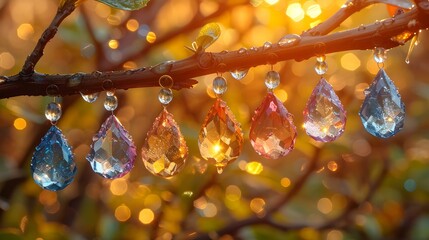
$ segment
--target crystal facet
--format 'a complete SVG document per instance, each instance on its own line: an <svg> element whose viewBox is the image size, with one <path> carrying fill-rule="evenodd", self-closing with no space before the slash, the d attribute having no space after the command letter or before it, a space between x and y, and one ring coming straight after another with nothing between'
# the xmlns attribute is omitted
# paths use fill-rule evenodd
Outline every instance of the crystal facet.
<svg viewBox="0 0 429 240"><path fill-rule="evenodd" d="M268 92L267 96L264 99L260 106L256 109L252 120L249 137L254 150L260 155L269 159L276 159L286 155L294 148L295 140L297 135L296 128L293 123L292 115L289 113L280 100L276 98L272 92Z"/></svg>
<svg viewBox="0 0 429 240"><path fill-rule="evenodd" d="M136 155L136 149L131 137L125 128L121 124L119 120L114 115L110 115L102 125L100 130L93 138L93 142L91 146L90 152L86 158L89 161L92 168L95 172L106 178L112 179L121 177L128 173L132 169Z"/></svg>
<svg viewBox="0 0 429 240"><path fill-rule="evenodd" d="M321 78L311 95L303 112L304 116L304 128L309 136L318 141L325 142L329 142L334 140L341 136L344 131L346 123L346 112L338 97L330 84L323 78Z"/></svg>
<svg viewBox="0 0 429 240"><path fill-rule="evenodd" d="M188 149L185 140L182 135L179 127L173 118L173 115L169 113L165 108L156 119L147 135L146 140L142 148L142 158L145 166L152 174L164 177L170 177L177 174L183 169L188 153Z"/></svg>
<svg viewBox="0 0 429 240"><path fill-rule="evenodd" d="M199 136L198 143L200 152L203 158L212 163L218 168L218 172L222 172L222 169L230 162L238 158L241 152L243 143L243 135L239 124L235 119L233 114L225 102L218 97L210 110L202 126Z"/></svg>
<svg viewBox="0 0 429 240"><path fill-rule="evenodd" d="M386 138L393 136L403 128L405 116L405 106L395 85L383 69L380 69L374 81L369 88L369 92L366 96L359 113L363 124L366 130L371 134L377 137Z"/></svg>
<svg viewBox="0 0 429 240"><path fill-rule="evenodd" d="M31 161L31 170L34 181L43 188L48 190L55 191L62 190L72 182L76 173L76 165L74 161L72 151L60 129L55 126L52 126L41 140L41 143L36 148Z"/></svg>

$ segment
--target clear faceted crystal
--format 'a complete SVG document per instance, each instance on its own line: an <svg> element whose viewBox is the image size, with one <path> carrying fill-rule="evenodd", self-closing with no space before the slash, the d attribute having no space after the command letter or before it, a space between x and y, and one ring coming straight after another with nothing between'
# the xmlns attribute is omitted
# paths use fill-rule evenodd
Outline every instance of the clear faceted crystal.
<svg viewBox="0 0 429 240"><path fill-rule="evenodd" d="M62 114L61 104L54 102L52 102L48 104L46 109L45 112L45 116L49 121L54 122L58 121L60 118Z"/></svg>
<svg viewBox="0 0 429 240"><path fill-rule="evenodd" d="M325 142L329 142L334 140L341 136L344 131L346 123L346 112L338 97L330 84L323 78L322 78L314 89L308 101L303 113L304 115L304 128L309 136L318 141Z"/></svg>
<svg viewBox="0 0 429 240"><path fill-rule="evenodd" d="M170 103L173 99L173 93L171 89L169 88L162 88L159 93L158 95L158 99L162 105L163 104L166 105Z"/></svg>
<svg viewBox="0 0 429 240"><path fill-rule="evenodd" d="M272 92L268 92L267 96L264 99L260 106L256 109L252 120L249 137L254 150L260 155L269 159L276 159L287 155L294 147L297 134L293 121L292 115L289 113L280 100L276 98Z"/></svg>
<svg viewBox="0 0 429 240"><path fill-rule="evenodd" d="M369 88L369 92L366 96L359 113L363 124L366 130L371 134L377 137L386 138L393 136L403 128L405 116L405 106L395 85L383 69L380 69L375 79Z"/></svg>
<svg viewBox="0 0 429 240"><path fill-rule="evenodd" d="M225 78L221 76L217 76L213 81L213 91L217 94L224 94L226 92L227 88L227 82Z"/></svg>
<svg viewBox="0 0 429 240"><path fill-rule="evenodd" d="M268 89L274 89L279 86L280 82L280 74L278 72L274 71L268 71L265 78L265 84Z"/></svg>
<svg viewBox="0 0 429 240"><path fill-rule="evenodd" d="M112 95L107 95L104 103L104 106L107 111L114 111L118 106L118 101L116 96Z"/></svg>
<svg viewBox="0 0 429 240"><path fill-rule="evenodd" d="M55 191L62 190L72 182L76 173L77 168L73 158L73 154L72 151L60 129L55 126L52 126L41 140L41 143L36 148L31 161L31 170L34 181L43 188L48 190Z"/></svg>
<svg viewBox="0 0 429 240"><path fill-rule="evenodd" d="M133 167L136 156L136 149L131 137L125 128L121 124L117 118L113 115L110 115L102 125L100 130L93 138L93 142L91 146L90 152L86 158L95 172L106 178L112 179L121 177L128 173Z"/></svg>
<svg viewBox="0 0 429 240"><path fill-rule="evenodd" d="M237 159L241 152L243 144L243 136L241 128L239 124L235 119L234 115L224 101L217 97L216 101L210 110L204 122L200 131L198 141L200 153L204 159L214 164L218 168L218 172L221 173L224 167L233 160Z"/></svg>
<svg viewBox="0 0 429 240"><path fill-rule="evenodd" d="M152 174L164 177L170 177L180 172L184 168L188 152L185 140L182 135L179 127L173 118L173 115L169 113L165 108L156 119L148 133L142 149L142 157L144 165Z"/></svg>

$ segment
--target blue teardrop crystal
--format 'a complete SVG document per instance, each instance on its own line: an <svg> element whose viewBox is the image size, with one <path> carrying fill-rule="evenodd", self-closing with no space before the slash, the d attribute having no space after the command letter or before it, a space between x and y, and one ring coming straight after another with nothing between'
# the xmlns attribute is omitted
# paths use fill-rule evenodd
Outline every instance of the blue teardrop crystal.
<svg viewBox="0 0 429 240"><path fill-rule="evenodd" d="M102 125L100 130L93 138L93 142L91 146L90 152L86 158L89 162L94 172L102 176L102 177L112 179L121 177L128 173L133 168L136 155L136 148L129 133L122 125L118 119L113 115L110 115Z"/></svg>
<svg viewBox="0 0 429 240"><path fill-rule="evenodd" d="M41 143L36 148L31 161L31 170L34 181L43 188L48 190L55 191L61 190L68 186L73 181L77 168L73 158L73 154L72 151L60 129L55 126L52 126L41 140Z"/></svg>
<svg viewBox="0 0 429 240"><path fill-rule="evenodd" d="M366 130L371 134L377 137L384 138L388 138L395 135L397 133L403 128L405 116L405 106L395 85L383 69L380 69L375 79L366 92L368 93L363 103L359 113L363 124Z"/></svg>

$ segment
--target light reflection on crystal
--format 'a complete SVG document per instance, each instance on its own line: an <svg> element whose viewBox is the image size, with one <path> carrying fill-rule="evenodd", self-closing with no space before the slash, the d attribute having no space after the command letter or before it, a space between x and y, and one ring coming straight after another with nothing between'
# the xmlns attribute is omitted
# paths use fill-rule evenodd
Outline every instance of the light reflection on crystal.
<svg viewBox="0 0 429 240"><path fill-rule="evenodd" d="M308 135L317 141L328 142L332 141L341 136L344 131L346 123L346 112L338 97L330 84L322 77L313 91L308 101L303 113L304 115L304 127Z"/></svg>
<svg viewBox="0 0 429 240"><path fill-rule="evenodd" d="M93 142L91 146L90 152L86 158L89 161L92 168L96 173L106 178L112 179L121 177L128 173L133 167L136 156L136 149L131 137L125 128L121 124L119 120L114 115L110 115L102 125L100 130L93 138Z"/></svg>
<svg viewBox="0 0 429 240"><path fill-rule="evenodd" d="M363 124L366 130L371 134L377 137L386 138L393 136L403 128L405 116L405 106L395 85L383 69L380 69L374 81L369 88L369 92L366 96L359 113Z"/></svg>
<svg viewBox="0 0 429 240"><path fill-rule="evenodd" d="M241 80L242 79L247 75L248 71L248 69L237 69L230 72L230 73L233 78L237 80Z"/></svg>
<svg viewBox="0 0 429 240"><path fill-rule="evenodd" d="M297 135L296 128L293 123L292 115L287 110L284 106L281 101L276 98L272 92L269 92L259 107L255 111L252 121L249 137L254 150L260 155L269 159L277 159L286 155L293 149Z"/></svg>
<svg viewBox="0 0 429 240"><path fill-rule="evenodd" d="M221 173L226 165L232 161L238 158L241 152L243 143L243 135L239 124L235 119L234 115L224 101L217 97L216 101L210 110L204 122L200 131L198 140L199 148L202 157L211 163L215 164L219 173Z"/></svg>
<svg viewBox="0 0 429 240"><path fill-rule="evenodd" d="M142 157L144 165L152 174L164 177L170 177L180 172L184 168L188 152L185 140L182 135L179 127L173 118L173 115L169 113L165 108L156 119L151 129L148 133L142 149Z"/></svg>
<svg viewBox="0 0 429 240"><path fill-rule="evenodd" d="M76 165L74 161L72 151L60 129L55 126L52 126L41 140L41 143L36 148L31 161L31 169L34 181L43 188L48 190L55 191L61 190L68 186L73 180L76 173Z"/></svg>

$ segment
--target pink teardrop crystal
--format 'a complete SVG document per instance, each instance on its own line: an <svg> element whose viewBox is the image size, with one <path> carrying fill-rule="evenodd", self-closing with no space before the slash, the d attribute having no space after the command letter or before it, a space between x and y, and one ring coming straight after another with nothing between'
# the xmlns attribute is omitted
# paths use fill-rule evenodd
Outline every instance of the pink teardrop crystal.
<svg viewBox="0 0 429 240"><path fill-rule="evenodd" d="M148 133L142 148L142 157L144 165L152 174L164 177L170 177L180 172L184 167L188 153L188 149L185 140L182 135L179 127L173 118L173 115L171 114L164 108L164 109L155 120L152 127Z"/></svg>
<svg viewBox="0 0 429 240"><path fill-rule="evenodd" d="M321 78L311 95L303 112L304 118L304 127L308 135L317 141L326 142L331 142L341 136L344 131L346 123L346 112L338 97L330 84L323 78Z"/></svg>
<svg viewBox="0 0 429 240"><path fill-rule="evenodd" d="M249 137L254 150L260 155L269 159L277 159L286 155L294 148L295 140L297 135L296 128L293 123L292 115L286 109L281 101L276 98L272 92L268 92L267 96L264 99L260 106L256 109L252 120Z"/></svg>

